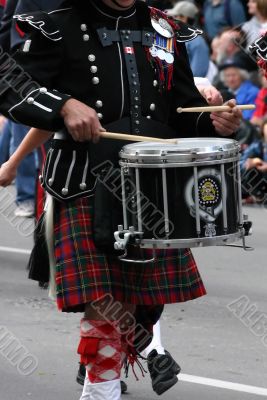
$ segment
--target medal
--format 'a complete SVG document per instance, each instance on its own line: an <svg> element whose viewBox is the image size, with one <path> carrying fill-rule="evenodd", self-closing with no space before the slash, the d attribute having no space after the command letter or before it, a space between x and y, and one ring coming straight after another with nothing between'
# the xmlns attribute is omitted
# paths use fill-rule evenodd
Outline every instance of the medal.
<svg viewBox="0 0 267 400"><path fill-rule="evenodd" d="M153 45L149 50L151 55L153 56L151 57L157 57L157 52L158 52L157 48Z"/></svg>
<svg viewBox="0 0 267 400"><path fill-rule="evenodd" d="M156 32L157 32L162 36L166 38L171 38L174 36L174 32L171 26L165 19L161 18L160 18L157 20L153 18L151 20L152 25Z"/></svg>
<svg viewBox="0 0 267 400"><path fill-rule="evenodd" d="M167 52L165 54L165 60L168 64L172 64L174 61L174 57L171 53Z"/></svg>
<svg viewBox="0 0 267 400"><path fill-rule="evenodd" d="M166 54L164 50L160 49L157 51L157 56L160 60L164 61L162 60L165 60Z"/></svg>

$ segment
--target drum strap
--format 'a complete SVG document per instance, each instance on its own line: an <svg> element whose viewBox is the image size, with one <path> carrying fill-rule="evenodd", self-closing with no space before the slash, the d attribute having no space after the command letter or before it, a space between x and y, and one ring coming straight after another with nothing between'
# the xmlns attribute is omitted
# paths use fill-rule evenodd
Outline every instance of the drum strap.
<svg viewBox="0 0 267 400"><path fill-rule="evenodd" d="M143 46L151 46L153 43L153 33L148 31L137 31L123 30L117 31L109 30L105 28L102 28L97 30L101 42L104 47L111 45L115 42L121 42L123 50L123 54L125 62L130 91L130 107L131 127L132 133L139 134L140 132L141 104L141 98L140 83L133 43L136 42L141 42Z"/></svg>

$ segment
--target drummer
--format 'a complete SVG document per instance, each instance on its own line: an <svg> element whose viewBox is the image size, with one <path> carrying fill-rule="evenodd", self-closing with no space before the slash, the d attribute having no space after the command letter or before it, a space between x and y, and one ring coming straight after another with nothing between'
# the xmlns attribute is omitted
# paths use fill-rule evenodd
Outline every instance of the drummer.
<svg viewBox="0 0 267 400"><path fill-rule="evenodd" d="M194 85L183 41L192 39L192 30L181 24L177 25L158 10L148 8L144 2L131 0L106 0L79 2L69 1L69 7L51 13L17 16L20 29L31 33L31 38L15 58L20 68L13 70L12 83L18 82L14 73L20 76L20 88L29 83L29 75L35 83L30 93L10 87L2 79L0 111L16 121L50 131L61 130L65 127L74 141L83 142L98 141L104 129L146 135L150 132L161 137L231 135L238 127L242 114L230 100L231 111L214 114L175 114L176 107L200 106L207 104ZM206 294L205 289L190 249L159 251L154 266L141 273L134 265L122 263L107 250L96 248L92 235L93 197L84 197L81 188L78 200L66 202L54 201L54 251L56 266L56 291L58 308L65 312L84 311L85 315L81 322L81 337L79 348L81 359L87 366L88 374L81 399L120 399L120 375L122 354L126 354L130 360L134 361L133 335L126 334L133 331L133 321L141 323L148 332L159 318L164 304L188 301ZM101 301L105 295L120 304L120 312L111 314ZM101 139L93 157L101 159L103 146L108 146L112 155L112 147ZM151 366L165 355L155 352L150 357ZM153 375L156 382L161 371L156 370ZM180 280L174 288L173 281L176 275ZM106 211L111 212L110 205L106 205ZM21 68L25 71L25 76L21 77ZM64 165L59 166L58 171L63 171ZM200 34L197 29L193 34Z"/></svg>

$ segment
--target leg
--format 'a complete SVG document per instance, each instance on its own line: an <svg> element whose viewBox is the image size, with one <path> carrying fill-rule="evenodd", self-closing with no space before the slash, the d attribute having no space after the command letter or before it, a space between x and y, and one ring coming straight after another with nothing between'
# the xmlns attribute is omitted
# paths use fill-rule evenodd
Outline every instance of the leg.
<svg viewBox="0 0 267 400"><path fill-rule="evenodd" d="M122 337L127 331L127 327L134 311L134 307L130 305L125 305L114 303L110 306L108 312L96 304L88 304L86 308L85 317L81 322L81 340L79 345L78 352L81 356L81 363L86 365L87 372L82 396L80 400L119 400L121 395L120 373L125 354L123 353L124 347Z"/></svg>
<svg viewBox="0 0 267 400"><path fill-rule="evenodd" d="M37 168L37 159L35 153L33 152L26 157L21 163L17 171L16 183L17 195L16 200L18 204L21 204L21 215L15 215L20 216L32 216L34 213L34 207L35 191ZM23 125L11 123L12 127L12 137L10 147L10 153L12 154L17 148L28 132L29 128ZM26 208L23 212L22 208ZM16 210L19 212L19 209Z"/></svg>
<svg viewBox="0 0 267 400"><path fill-rule="evenodd" d="M160 320L153 327L153 339L149 346L144 350L144 354L147 356L148 363L148 367L151 377L153 390L159 395L163 393L169 389L176 384L178 380L177 376L180 372L181 368L172 357L169 352L164 349L162 345L161 341Z"/></svg>

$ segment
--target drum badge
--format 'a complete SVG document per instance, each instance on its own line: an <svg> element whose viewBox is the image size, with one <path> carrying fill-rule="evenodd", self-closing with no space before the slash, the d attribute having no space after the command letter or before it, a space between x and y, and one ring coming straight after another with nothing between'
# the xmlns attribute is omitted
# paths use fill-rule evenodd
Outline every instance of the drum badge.
<svg viewBox="0 0 267 400"><path fill-rule="evenodd" d="M201 220L207 223L204 225L205 231L205 237L211 237L216 236L216 227L215 222L217 218L222 211L222 204L221 181L221 176L219 171L213 168L206 168L198 171L198 193L199 213ZM195 219L196 211L195 186L195 180L193 175L188 181L185 188L185 200L188 207L190 211L191 216Z"/></svg>

